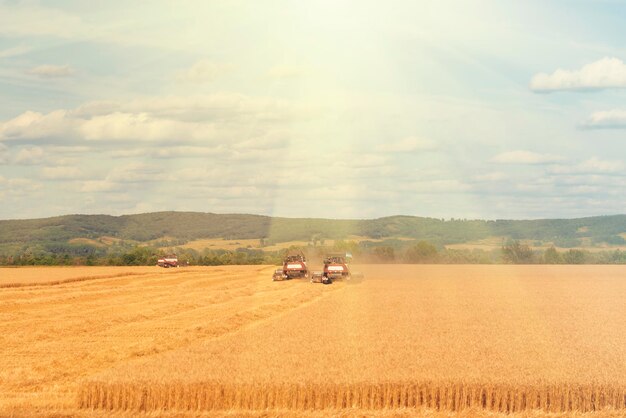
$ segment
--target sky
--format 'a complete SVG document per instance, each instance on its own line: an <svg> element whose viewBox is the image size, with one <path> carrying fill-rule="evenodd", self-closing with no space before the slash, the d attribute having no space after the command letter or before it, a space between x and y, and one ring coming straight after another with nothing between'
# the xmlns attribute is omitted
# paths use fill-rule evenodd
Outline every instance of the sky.
<svg viewBox="0 0 626 418"><path fill-rule="evenodd" d="M224 213L248 213L292 217L373 218L400 214L441 218L496 219L565 218L626 213L626 43L626 2L605 0L508 0L277 1L212 0L208 1L0 1L0 219L33 218L77 213L118 215L170 210Z"/></svg>

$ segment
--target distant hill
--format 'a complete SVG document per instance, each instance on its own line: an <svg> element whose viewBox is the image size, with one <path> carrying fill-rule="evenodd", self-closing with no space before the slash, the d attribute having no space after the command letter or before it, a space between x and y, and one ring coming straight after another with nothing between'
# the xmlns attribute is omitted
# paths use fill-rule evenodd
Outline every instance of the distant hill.
<svg viewBox="0 0 626 418"><path fill-rule="evenodd" d="M626 215L605 216L571 219L517 220L445 220L433 218L406 216L398 216L361 220L342 220L299 218L287 218L240 214L221 214L190 212L157 212L143 214L118 216L100 215L71 215L40 219L0 221L0 255L13 251L33 250L55 252L69 245L106 245L125 243L134 245L148 242L156 246L182 245L187 242L200 239L221 238L233 240L263 238L270 242L308 241L312 239L346 239L352 236L374 239L406 238L429 241L438 245L455 244L478 240L496 236L504 239L533 240L551 243L559 247L624 245L626 233Z"/></svg>

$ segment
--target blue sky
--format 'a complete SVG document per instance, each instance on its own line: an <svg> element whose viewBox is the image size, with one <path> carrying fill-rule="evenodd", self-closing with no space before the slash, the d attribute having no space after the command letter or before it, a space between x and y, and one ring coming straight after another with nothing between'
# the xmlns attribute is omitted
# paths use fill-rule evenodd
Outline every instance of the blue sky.
<svg viewBox="0 0 626 418"><path fill-rule="evenodd" d="M521 218L572 217L624 213L626 176L626 5L618 1L442 1L263 1L158 2L0 1L0 218L30 218L75 213L123 214L167 210L249 213L299 217L367 218L401 214L450 218Z"/></svg>

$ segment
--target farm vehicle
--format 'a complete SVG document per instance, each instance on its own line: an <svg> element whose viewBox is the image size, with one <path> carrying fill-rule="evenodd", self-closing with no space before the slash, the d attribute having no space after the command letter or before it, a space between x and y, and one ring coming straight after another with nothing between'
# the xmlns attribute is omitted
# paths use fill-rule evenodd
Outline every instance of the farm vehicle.
<svg viewBox="0 0 626 418"><path fill-rule="evenodd" d="M349 268L347 264L345 254L336 253L334 254L330 254L325 257L323 262L324 264L323 275L333 280L340 279L350 279L351 276Z"/></svg>
<svg viewBox="0 0 626 418"><path fill-rule="evenodd" d="M176 255L167 255L167 256L159 258L157 261L157 266L165 268L174 267L179 267L178 259Z"/></svg>
<svg viewBox="0 0 626 418"><path fill-rule="evenodd" d="M284 259L282 269L276 269L272 278L275 281L286 280L296 278L309 278L310 274L305 255L300 251L294 251L287 254Z"/></svg>
<svg viewBox="0 0 626 418"><path fill-rule="evenodd" d="M348 265L347 259L351 258L351 254L334 253L326 256L323 261L324 266L323 271L315 272L312 274L311 281L325 284L329 284L338 279L342 279L347 281L353 279L363 279L363 274L359 272L352 273Z"/></svg>
<svg viewBox="0 0 626 418"><path fill-rule="evenodd" d="M287 254L284 259L282 267L275 270L272 277L272 281L278 281L287 280L295 278L302 278L309 279L313 283L331 284L334 280L341 279L348 281L352 280L354 281L363 278L363 274L359 272L351 272L347 260L351 258L351 254L337 253L326 255L323 260L323 270L319 271L312 271L309 269L305 255L300 251L295 251Z"/></svg>

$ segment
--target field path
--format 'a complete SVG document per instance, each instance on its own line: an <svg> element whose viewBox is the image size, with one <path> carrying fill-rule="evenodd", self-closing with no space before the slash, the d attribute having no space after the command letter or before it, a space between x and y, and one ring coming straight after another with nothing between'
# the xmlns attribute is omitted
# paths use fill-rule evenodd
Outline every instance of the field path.
<svg viewBox="0 0 626 418"><path fill-rule="evenodd" d="M34 286L0 288L0 412L33 407L60 409L74 406L78 380L123 361L181 348L198 341L219 337L281 314L335 291L341 287L312 286L306 281L271 282L272 266L225 266L221 267L165 269L139 267L126 269L126 274L115 271L115 277L90 279L82 272L82 280L53 285L41 285L42 280L35 280ZM17 277L5 278L5 282L36 278L33 270L21 271L13 269ZM57 269L55 281L75 277L78 273L70 268L65 273L68 277L62 277L61 270ZM95 269L94 274L98 277L103 273Z"/></svg>

